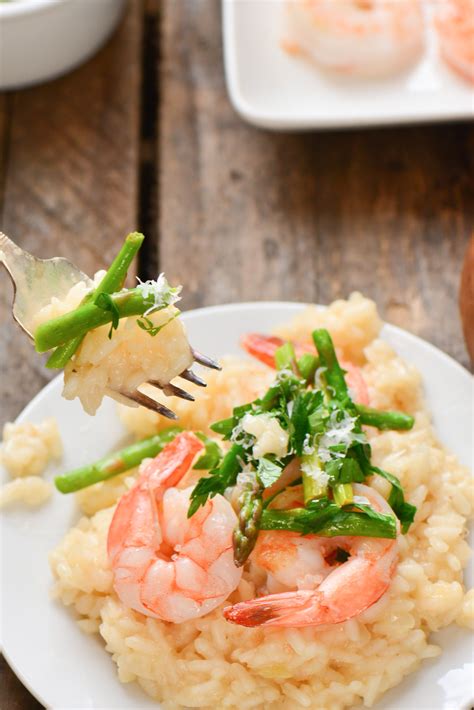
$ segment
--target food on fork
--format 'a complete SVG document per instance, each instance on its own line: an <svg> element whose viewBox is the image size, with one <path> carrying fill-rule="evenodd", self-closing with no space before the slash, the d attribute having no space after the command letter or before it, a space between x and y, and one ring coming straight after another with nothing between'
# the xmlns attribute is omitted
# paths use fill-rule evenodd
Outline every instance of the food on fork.
<svg viewBox="0 0 474 710"><path fill-rule="evenodd" d="M474 0L445 0L439 3L435 20L441 54L447 63L459 74L472 82L474 81Z"/></svg>
<svg viewBox="0 0 474 710"><path fill-rule="evenodd" d="M47 363L47 367L64 368L64 396L68 399L79 398L86 412L93 416L105 395L125 402L138 391L138 387L150 379L163 387L191 366L193 357L182 323L177 317L179 312L175 305L182 287L171 288L162 273L157 280L140 283L133 289L122 288L128 267L143 241L143 235L131 234L127 238L122 249L107 272L97 275L94 291L88 291L83 284L73 286L62 303L55 299L36 315L35 345L38 352L53 350Z"/></svg>
<svg viewBox="0 0 474 710"><path fill-rule="evenodd" d="M285 46L291 53L300 53L320 66L343 74L364 76L392 74L404 68L417 59L424 45L424 20L420 0L340 0L286 0Z"/></svg>
<svg viewBox="0 0 474 710"><path fill-rule="evenodd" d="M212 373L201 401L180 402L181 428L163 429L164 421L149 411L145 425L139 409L126 411L135 435L148 436L95 463L57 477L55 486L64 493L80 491L82 509L89 507L92 517L83 517L51 555L56 597L79 612L82 630L101 635L118 668L121 682L137 681L148 694L175 707L232 707L267 708L372 706L380 696L441 649L431 643L430 632L453 622L472 624L472 613L461 580L470 549L463 537L472 507L469 475L436 440L423 399L419 374L376 337L380 324L373 304L356 294L347 302L337 302L325 310L309 309L280 331L284 337L250 334L243 338L244 348L256 358L229 362L221 372ZM156 431L148 429L154 416Z"/></svg>
<svg viewBox="0 0 474 710"><path fill-rule="evenodd" d="M13 315L16 321L34 341L37 353L52 351L46 365L50 368L64 369L64 396L68 399L79 398L86 412L94 415L105 394L131 406L142 405L172 419L177 419L173 411L140 390L140 386L147 382L169 396L192 399L192 395L170 382L178 376L203 387L206 383L189 369L194 360L207 368L219 369L219 365L207 356L198 353L190 347L175 304L180 298L181 286L171 287L162 273L157 280L140 281L135 288L123 288L128 269L144 240L143 234L130 233L108 271L97 273L94 283L70 262L61 258L42 260L21 249L4 234L0 232L0 262L4 264L14 283Z"/></svg>

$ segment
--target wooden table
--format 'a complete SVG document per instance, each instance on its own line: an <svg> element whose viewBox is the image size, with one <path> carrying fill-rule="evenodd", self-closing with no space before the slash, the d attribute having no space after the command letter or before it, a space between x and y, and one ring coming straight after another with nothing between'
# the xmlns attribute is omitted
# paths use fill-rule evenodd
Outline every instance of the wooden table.
<svg viewBox="0 0 474 710"><path fill-rule="evenodd" d="M118 33L96 57L71 74L48 85L0 96L0 141L2 148L0 203L2 229L29 250L41 256L65 255L89 274L110 261L127 231L138 228L149 236L138 267L142 279L164 269L171 281L185 284L185 308L242 300L275 299L327 302L358 289L376 300L383 317L433 342L463 364L469 365L458 317L457 292L462 258L473 222L472 190L474 131L466 124L295 134L271 133L248 126L237 116L228 101L224 81L218 0L133 0ZM47 381L49 374L9 315L11 288L3 271L0 277L0 371L1 423L13 419ZM27 710L40 707L3 663L1 667L0 706L4 710Z"/></svg>

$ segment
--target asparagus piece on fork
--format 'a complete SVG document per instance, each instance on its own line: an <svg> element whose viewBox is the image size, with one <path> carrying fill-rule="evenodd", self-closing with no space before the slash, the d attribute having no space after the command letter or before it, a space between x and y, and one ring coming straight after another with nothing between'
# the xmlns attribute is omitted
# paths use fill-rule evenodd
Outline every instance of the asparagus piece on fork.
<svg viewBox="0 0 474 710"><path fill-rule="evenodd" d="M83 304L76 309L56 318L47 321L39 326L35 333L35 345L37 352L44 352L65 343L73 338L82 337L89 331L119 319L136 315L142 315L154 306L154 295L144 298L140 287L128 290L110 294L108 300L109 306L106 308L94 302Z"/></svg>
<svg viewBox="0 0 474 710"><path fill-rule="evenodd" d="M93 302L96 297L101 293L105 293L110 294L120 290L123 286L129 267L140 248L143 242L144 238L143 234L135 232L127 236L123 245L116 257L110 266L102 280L96 289L86 295L81 305ZM83 339L84 335L80 335L57 347L47 361L46 366L51 369L63 369L67 363L75 353L79 347Z"/></svg>

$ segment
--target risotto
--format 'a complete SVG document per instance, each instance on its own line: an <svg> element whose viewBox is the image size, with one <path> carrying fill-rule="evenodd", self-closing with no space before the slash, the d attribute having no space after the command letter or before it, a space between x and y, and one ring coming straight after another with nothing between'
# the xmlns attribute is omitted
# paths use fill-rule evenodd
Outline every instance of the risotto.
<svg viewBox="0 0 474 710"><path fill-rule="evenodd" d="M120 393L127 396L148 380L156 380L165 384L187 369L193 362L193 356L181 321L176 317L180 312L171 304L166 308L149 314L147 321L158 331L153 337L139 325L136 318L126 318L119 321L112 338L108 324L94 329L86 335L75 356L65 366L63 396L67 399L79 398L86 412L94 416L105 395L121 400ZM35 329L51 320L72 311L80 305L88 292L85 282L77 282L62 300L55 298L36 314ZM100 271L94 276L94 287L99 285L106 272Z"/></svg>
<svg viewBox="0 0 474 710"><path fill-rule="evenodd" d="M399 477L408 502L417 506L416 517L407 534L399 536L399 562L387 592L367 610L343 623L303 628L249 628L227 622L223 615L223 606L255 598L265 573L253 564L245 564L239 584L226 602L206 615L177 625L145 616L126 607L113 590L113 572L107 555L107 536L117 500L134 484L133 471L92 486L77 495L85 515L51 554L55 598L76 611L79 625L86 632L99 634L117 666L120 682L137 682L149 696L163 702L164 708L318 708L334 710L361 704L369 708L382 694L418 668L422 660L438 656L442 649L430 642L430 633L454 622L473 628L473 591L464 592L463 573L471 552L465 539L467 521L473 510L473 490L469 472L437 440L424 402L420 374L377 337L381 323L373 303L356 293L347 301L337 301L325 311L310 308L278 331L282 337L307 342L312 329L328 328L341 357L360 366L373 407L402 410L415 416L415 425L410 431L380 431L367 427L374 463ZM197 403L176 402L181 426L206 431L215 419L230 417L233 407L263 394L275 375L268 367L252 361L228 359L222 372L209 374L207 389L197 392ZM122 408L121 419L138 439L162 429L167 423L149 411ZM370 483L386 496L387 481L375 478Z"/></svg>
<svg viewBox="0 0 474 710"><path fill-rule="evenodd" d="M51 462L61 460L63 449L57 422L54 418L48 418L37 424L28 422L20 423L6 423L3 430L3 440L0 449L0 462L14 480L6 483L0 487L0 508L18 503L22 503L32 507L41 505L49 499L53 492L53 485L39 477Z"/></svg>
<svg viewBox="0 0 474 710"><path fill-rule="evenodd" d="M57 424L54 418L48 418L38 424L28 423L15 423L7 422L4 427L2 445L0 449L0 461L12 477L31 476L39 476L44 472L50 461L60 461L62 454L62 444Z"/></svg>

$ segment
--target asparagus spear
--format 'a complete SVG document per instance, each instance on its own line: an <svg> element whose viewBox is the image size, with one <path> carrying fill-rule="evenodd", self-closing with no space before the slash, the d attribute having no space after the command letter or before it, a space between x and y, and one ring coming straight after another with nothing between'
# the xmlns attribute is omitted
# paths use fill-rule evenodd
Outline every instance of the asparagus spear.
<svg viewBox="0 0 474 710"><path fill-rule="evenodd" d="M333 494L334 500L339 507L349 504L353 502L353 488L351 483L339 483L334 486L333 490Z"/></svg>
<svg viewBox="0 0 474 710"><path fill-rule="evenodd" d="M325 368L324 373L326 384L325 396L327 400L336 399L346 408L353 410L354 406L350 397L343 371L339 364L331 337L327 330L320 329L313 332L313 339L319 354L319 365ZM322 486L305 469L305 457L303 457L303 484L304 498L306 506L312 500L318 499L327 494L327 486ZM353 501L353 491L351 483L339 483L333 489L334 500L339 507ZM314 467L322 469L316 452L307 461ZM317 436L316 445L319 438Z"/></svg>
<svg viewBox="0 0 474 710"><path fill-rule="evenodd" d="M318 365L318 359L316 356L309 353L305 353L298 359L297 363L298 369L303 379L307 382L311 382L314 378Z"/></svg>
<svg viewBox="0 0 474 710"><path fill-rule="evenodd" d="M290 342L286 342L280 347L275 351L275 365L277 370L292 369L292 370L296 369L296 358L295 351L293 346Z"/></svg>
<svg viewBox="0 0 474 710"><path fill-rule="evenodd" d="M100 283L97 288L86 296L81 305L92 302L99 293L106 293L110 294L121 289L125 280L129 266L143 243L144 236L137 232L133 232L126 237L125 242ZM46 363L46 367L53 369L57 368L62 369L76 352L82 341L84 336L80 335L61 345L55 350Z"/></svg>
<svg viewBox="0 0 474 710"><path fill-rule="evenodd" d="M339 364L332 340L329 332L325 329L319 329L312 333L313 340L318 351L319 357L319 365L325 368L324 375L327 385L331 392L333 398L340 400L347 407L353 409L354 405L350 397L343 370Z"/></svg>
<svg viewBox="0 0 474 710"><path fill-rule="evenodd" d="M389 429L392 430L408 430L412 428L414 424L414 418L402 412L392 411L381 411L357 404L356 408L362 424L373 426L381 430Z"/></svg>
<svg viewBox="0 0 474 710"><path fill-rule="evenodd" d="M35 345L37 352L44 352L65 343L73 338L84 336L88 331L112 322L116 316L118 319L136 315L141 315L155 305L153 293L144 299L140 287L109 295L111 306L109 311L94 303L88 303L80 306L76 309L63 315L48 321L38 327L35 334Z"/></svg>
<svg viewBox="0 0 474 710"><path fill-rule="evenodd" d="M55 478L56 488L63 493L71 493L124 472L139 465L143 459L156 456L164 447L170 441L182 430L177 427L171 427L156 435L130 445L115 453L105 457L92 464L84 466Z"/></svg>
<svg viewBox="0 0 474 710"><path fill-rule="evenodd" d="M298 532L304 535L313 533L325 537L329 537L349 535L353 536L395 538L397 534L395 518L389 515L371 512L370 516L362 512L342 510L333 503L329 503L325 511L314 510L310 508L300 508L285 510L265 509L261 515L260 530L282 530Z"/></svg>
<svg viewBox="0 0 474 710"><path fill-rule="evenodd" d="M407 430L412 428L414 423L413 417L401 412L380 411L366 406L353 403L350 397L343 370L339 365L333 344L329 333L323 329L313 331L313 339L318 350L321 365L325 367L325 378L328 385L332 389L334 397L344 402L345 406L356 411L362 424L370 425L380 429L395 429Z"/></svg>
<svg viewBox="0 0 474 710"><path fill-rule="evenodd" d="M237 567L243 566L253 549L256 543L260 527L260 521L262 514L263 507L262 494L262 488L255 477L244 484L243 489L238 499L238 525L234 531L233 537L234 557L234 561Z"/></svg>
<svg viewBox="0 0 474 710"><path fill-rule="evenodd" d="M311 475L310 470L324 472L318 457L317 452L303 456L301 462L303 486L304 501L306 505L312 501L327 495L328 490L328 486L318 481L316 475Z"/></svg>

